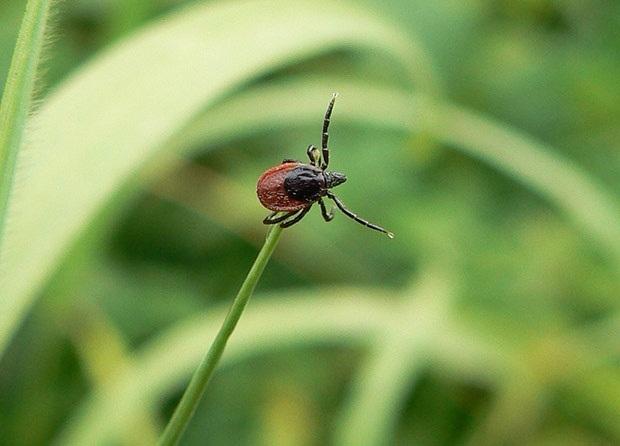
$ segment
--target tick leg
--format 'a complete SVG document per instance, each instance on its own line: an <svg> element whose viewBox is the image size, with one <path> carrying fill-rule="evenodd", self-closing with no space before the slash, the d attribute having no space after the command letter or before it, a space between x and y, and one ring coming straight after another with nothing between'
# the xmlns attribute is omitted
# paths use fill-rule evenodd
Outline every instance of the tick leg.
<svg viewBox="0 0 620 446"><path fill-rule="evenodd" d="M319 165L321 156L319 150L312 144L308 146L307 151L307 155L310 161L310 165L318 167Z"/></svg>
<svg viewBox="0 0 620 446"><path fill-rule="evenodd" d="M279 213L278 212L274 212L268 216L263 220L263 223L267 225L276 224L281 222L292 216L298 212L299 211L292 211L294 212L289 212L279 217L275 216Z"/></svg>
<svg viewBox="0 0 620 446"><path fill-rule="evenodd" d="M322 134L322 158L321 169L324 170L328 167L329 161L329 156L328 141L329 135L328 130L330 122L332 111L334 106L335 100L338 95L337 93L333 93L332 97L328 105L324 118Z"/></svg>
<svg viewBox="0 0 620 446"><path fill-rule="evenodd" d="M287 228L295 224L301 220L308 212L310 210L311 206L309 206L301 210L298 215L291 219L292 220L285 221L279 225L283 228Z"/></svg>
<svg viewBox="0 0 620 446"><path fill-rule="evenodd" d="M333 211L332 209L332 212L328 212L325 204L321 197L318 201L320 206L322 215L325 221L329 222L334 218Z"/></svg>
<svg viewBox="0 0 620 446"><path fill-rule="evenodd" d="M343 203L332 193L328 191L327 196L332 199L340 210L346 215L359 223L372 229L381 232L385 233L389 238L393 238L394 234L379 226L371 223L361 218L351 211L347 209Z"/></svg>
<svg viewBox="0 0 620 446"><path fill-rule="evenodd" d="M292 159L284 159L281 164L290 163L300 163L301 165L301 161Z"/></svg>

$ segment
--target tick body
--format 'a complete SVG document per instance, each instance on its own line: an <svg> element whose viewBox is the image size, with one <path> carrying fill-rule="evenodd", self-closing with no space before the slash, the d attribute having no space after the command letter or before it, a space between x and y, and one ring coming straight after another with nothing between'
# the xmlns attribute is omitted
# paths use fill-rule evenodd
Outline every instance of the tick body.
<svg viewBox="0 0 620 446"><path fill-rule="evenodd" d="M257 193L259 200L264 207L274 212L264 219L264 224L278 224L282 227L286 228L300 221L315 203L319 204L324 219L327 223L333 219L333 211L328 211L324 202L323 197L331 199L344 214L361 224L375 230L385 233L388 237L393 238L393 234L381 227L364 220L349 210L345 206L330 190L346 181L346 175L336 172L330 172L326 170L329 164L328 130L333 108L337 96L335 93L328 105L324 118L321 151L313 145L308 146L307 153L310 163L305 163L288 159L264 172L259 178L257 186ZM277 216L282 211L283 215Z"/></svg>

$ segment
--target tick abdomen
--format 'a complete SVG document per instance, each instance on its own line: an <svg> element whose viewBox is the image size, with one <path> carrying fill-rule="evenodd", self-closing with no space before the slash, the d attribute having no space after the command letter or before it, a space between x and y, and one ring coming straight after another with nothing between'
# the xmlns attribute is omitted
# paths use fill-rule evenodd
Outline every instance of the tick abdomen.
<svg viewBox="0 0 620 446"><path fill-rule="evenodd" d="M289 212L302 209L307 206L307 202L295 198L289 195L285 189L285 180L291 171L303 164L294 162L280 164L268 170L262 174L258 181L257 188L257 193L259 200L264 207L273 211L287 211Z"/></svg>

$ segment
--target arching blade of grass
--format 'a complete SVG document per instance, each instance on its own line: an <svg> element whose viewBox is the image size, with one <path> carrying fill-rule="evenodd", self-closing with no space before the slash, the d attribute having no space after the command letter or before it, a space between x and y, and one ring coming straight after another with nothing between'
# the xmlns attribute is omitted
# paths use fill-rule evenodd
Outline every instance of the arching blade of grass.
<svg viewBox="0 0 620 446"><path fill-rule="evenodd" d="M385 445L394 444L393 433L397 426L402 409L413 388L418 377L432 359L433 344L438 333L444 330L454 295L444 277L428 272L405 296L399 314L385 329L383 334L372 346L370 352L357 373L346 404L337 427L334 444L343 446L364 444L375 445Z"/></svg>
<svg viewBox="0 0 620 446"><path fill-rule="evenodd" d="M127 345L122 335L111 322L100 308L94 303L87 302L79 304L79 309L73 313L67 324L70 328L69 333L87 376L91 382L93 387L104 387L106 383L113 382L115 377L132 367L132 359L129 354ZM132 414L132 421L127 425L128 429L120 435L123 444L140 445L152 445L156 443L159 433L159 427L154 416L145 410L139 410Z"/></svg>
<svg viewBox="0 0 620 446"><path fill-rule="evenodd" d="M243 323L238 326L222 359L222 367L264 350L310 345L366 345L379 335L392 319L397 308L389 301L394 299L383 290L372 290L340 288L315 292L288 292L284 295L256 299L244 314ZM124 431L132 413L154 406L164 394L189 375L204 353L205 345L210 345L229 305L224 305L221 309L181 324L162 334L134 358L135 369L128 371L112 385L98 390L88 404L76 410L76 417L57 441L58 445L102 444ZM334 298L320 297L327 295L338 296Z"/></svg>
<svg viewBox="0 0 620 446"><path fill-rule="evenodd" d="M283 295L260 296L246 311L222 359L222 367L266 351L276 351L288 348L321 345L341 345L361 348L379 345L387 329L402 319L403 308L400 297L382 290L352 288L336 288L305 292L287 292ZM139 351L133 359L134 367L126 370L114 382L95 390L86 402L75 410L75 418L69 422L55 444L63 445L104 444L126 432L132 421L132 415L147 410L154 410L161 399L187 377L203 355L205 346L210 344L227 309L226 304L206 315L182 322L162 333ZM523 356L503 342L490 341L481 336L476 329L452 318L428 336L434 339L428 350L434 366L450 372L457 378L493 389L501 387L508 378L538 365L523 361ZM602 410L600 426L607 430L606 421L616 413L618 404L611 395L597 394L589 404ZM579 386L575 387L560 374L557 382L570 393L584 394ZM571 351L570 360L576 363L582 360L580 353ZM601 358L613 357L615 349L601 351ZM565 371L570 375L574 370L569 368Z"/></svg>
<svg viewBox="0 0 620 446"><path fill-rule="evenodd" d="M31 105L37 71L43 46L45 41L45 32L52 0L28 0L25 13L18 37L9 71L0 104L0 247L2 243L5 226L7 206L13 185L16 162L26 128L28 114L31 110Z"/></svg>
<svg viewBox="0 0 620 446"><path fill-rule="evenodd" d="M446 104L435 107L426 129L447 144L457 147L517 179L526 186L547 199L561 209L610 255L616 264L616 270L620 273L620 209L616 200L578 165L562 157L557 150L529 136L486 117L457 106Z"/></svg>
<svg viewBox="0 0 620 446"><path fill-rule="evenodd" d="M421 94L345 80L320 79L291 82L252 89L215 108L196 120L189 128L182 143L193 141L192 145L198 147L245 135L266 128L283 127L314 122L321 109L325 91L338 90L341 94L337 112L339 120L391 128L405 132L424 131L439 140L502 171L548 200L571 219L615 261L620 272L620 209L616 200L581 168L550 147L507 126L458 106L437 102Z"/></svg>
<svg viewBox="0 0 620 446"><path fill-rule="evenodd" d="M210 3L191 7L156 23L99 56L69 79L48 98L37 115L26 151L24 166L17 170L17 181L24 177L11 202L6 242L1 253L0 276L0 353L27 310L35 292L57 267L67 248L100 210L115 197L124 197L139 174L172 167L169 159L162 155L163 144L193 117L226 94L255 78L290 63L336 49L379 50L389 55L422 87L433 88L430 70L409 37L399 34L391 24L384 23L368 12L340 2L259 0Z"/></svg>

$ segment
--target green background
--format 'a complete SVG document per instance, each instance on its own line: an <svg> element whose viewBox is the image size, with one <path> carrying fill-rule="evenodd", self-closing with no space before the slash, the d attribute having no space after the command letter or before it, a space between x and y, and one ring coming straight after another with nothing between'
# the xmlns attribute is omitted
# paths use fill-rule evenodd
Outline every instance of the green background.
<svg viewBox="0 0 620 446"><path fill-rule="evenodd" d="M184 159L161 160L156 174L132 185L132 197L89 223L93 236L67 249L12 338L0 364L0 445L78 444L83 437L101 444L151 444L167 421L189 375L245 276L267 231L260 221L267 214L255 198L255 182L262 171L286 158L304 159L306 145L319 143L322 112L333 90L344 84L334 110L331 131L331 168L347 173L349 180L335 191L352 210L397 234L392 241L339 215L327 225L314 208L303 222L287 230L239 326L238 339L213 380L181 444L250 445L387 444L599 445L620 443L620 386L619 239L603 244L533 185L459 149L459 140L443 141L432 131L407 131L382 123L390 102L355 111L365 117L350 120L338 112L356 101L346 90L348 84L397 89L405 95L420 90L394 61L377 50L327 49L319 54L283 61L279 68L255 76L218 98L223 119L232 122L229 136L198 144ZM499 128L512 128L547 145L618 202L620 190L620 3L610 0L456 1L358 0L353 7L387 22L425 48L434 69L430 77L443 101L492 119ZM37 104L85 65L155 20L165 20L186 1L65 0L56 6L37 91ZM312 118L291 126L284 118L236 133L236 113L226 114L226 102L254 88L303 84L333 78L336 88L311 88L280 98L286 110L310 108ZM25 1L13 0L0 4L0 86L4 84ZM97 433L98 420L114 419L128 401L136 401L119 431ZM547 177L580 206L581 191L549 172ZM254 114L277 112L278 103L249 102ZM427 120L435 109L421 101L416 117ZM472 135L486 135L484 128L470 128ZM211 121L198 129L209 136ZM230 23L245 12L240 4ZM532 160L533 172L546 169Z"/></svg>

